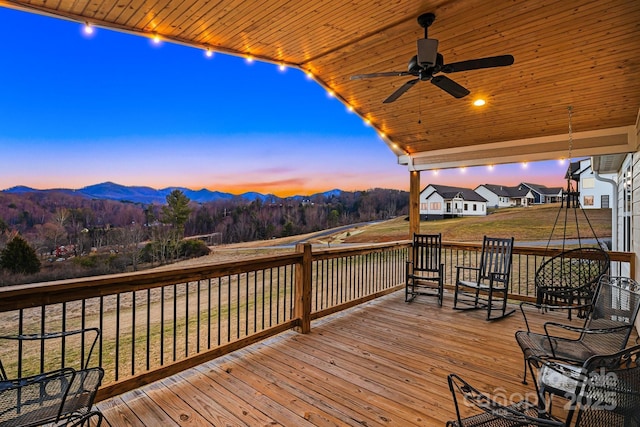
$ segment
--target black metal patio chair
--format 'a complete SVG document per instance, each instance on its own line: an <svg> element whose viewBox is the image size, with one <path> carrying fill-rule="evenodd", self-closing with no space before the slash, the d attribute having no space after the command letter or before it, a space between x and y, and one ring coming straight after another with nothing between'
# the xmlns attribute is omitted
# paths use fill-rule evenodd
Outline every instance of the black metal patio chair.
<svg viewBox="0 0 640 427"><path fill-rule="evenodd" d="M71 371L72 375L64 390L64 398L60 406L56 421L67 421L76 423L91 413L97 392L104 376L104 370L97 366L90 366L91 357L100 335L99 328L85 328L76 330L38 334L25 334L0 336L0 351L3 356L0 360L0 384L17 384L17 393L22 393L20 385L28 378L30 383L41 381L38 387L45 387L49 373L61 371L67 372ZM64 381L58 377L57 381Z"/></svg>
<svg viewBox="0 0 640 427"><path fill-rule="evenodd" d="M556 373L560 376L566 376L567 381L559 381L569 387L565 390L554 390L564 392L564 396L567 400L567 410L563 420L552 416L548 401L544 396L545 391L542 387L536 402L524 399L514 403L506 402L502 403L498 402L488 394L482 393L455 374L449 374L448 381L456 412L456 419L448 422L447 427L479 426L488 427L521 426L632 427L640 427L640 345L611 355L594 356L587 360L582 368L574 368L552 362L542 362L545 368ZM462 404L477 410L471 415L463 415Z"/></svg>
<svg viewBox="0 0 640 427"><path fill-rule="evenodd" d="M527 331L516 331L515 338L523 352L524 366L523 383L526 383L528 360L531 356L544 359L555 359L580 366L589 357L599 354L611 354L626 347L640 307L640 287L636 281L625 277L602 276L599 281L591 304L583 306L553 306L523 302L520 306L523 314ZM526 314L525 307L532 307L539 310L557 310L582 308L587 315L581 327L554 322L543 323L544 333L532 332ZM566 332L573 333L573 337L568 337Z"/></svg>
<svg viewBox="0 0 640 427"><path fill-rule="evenodd" d="M456 276L454 298L454 309L462 310L477 309L487 309L487 320L497 320L512 314L515 310L507 311L507 304L508 288L510 279L512 262L512 253L514 238L492 238L484 235L481 255L478 266L456 266ZM499 311L498 317L491 314L495 311Z"/></svg>
<svg viewBox="0 0 640 427"><path fill-rule="evenodd" d="M558 398L563 401L567 419L570 423L578 404L585 406L579 414L583 421L589 419L596 421L596 425L639 425L640 419L640 346L637 345L612 354L591 356L582 366L569 365L561 362L547 361L533 357L528 362L537 369L536 391L548 414L552 413L553 401Z"/></svg>
<svg viewBox="0 0 640 427"><path fill-rule="evenodd" d="M441 307L443 298L444 286L444 265L442 262L442 249L441 234L414 234L412 246L412 257L406 264L406 278L405 301L410 303L417 295L437 296L438 303Z"/></svg>

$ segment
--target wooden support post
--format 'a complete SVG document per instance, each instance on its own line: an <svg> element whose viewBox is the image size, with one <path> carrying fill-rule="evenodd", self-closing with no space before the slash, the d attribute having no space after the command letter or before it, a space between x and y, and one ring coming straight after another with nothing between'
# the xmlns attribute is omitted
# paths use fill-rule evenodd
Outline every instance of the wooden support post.
<svg viewBox="0 0 640 427"><path fill-rule="evenodd" d="M296 245L296 252L303 254L302 264L296 264L294 316L298 323L296 330L301 333L305 334L310 332L311 312L312 280L312 248L310 243L300 243Z"/></svg>
<svg viewBox="0 0 640 427"><path fill-rule="evenodd" d="M413 233L420 233L420 171L410 171L410 191L409 212L410 238L413 238Z"/></svg>

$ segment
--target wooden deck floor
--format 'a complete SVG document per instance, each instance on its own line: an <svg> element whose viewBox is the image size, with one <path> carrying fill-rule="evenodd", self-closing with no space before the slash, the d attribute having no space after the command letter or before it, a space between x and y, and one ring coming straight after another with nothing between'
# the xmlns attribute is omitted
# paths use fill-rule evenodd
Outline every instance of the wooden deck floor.
<svg viewBox="0 0 640 427"><path fill-rule="evenodd" d="M403 291L314 322L310 334L304 335L291 331L158 382L98 404L111 426L262 426L271 425L294 426L441 426L455 414L445 377L453 371L489 393L517 399L533 392L533 385L521 385L522 354L514 339L514 332L525 327L519 310L508 318L495 322L486 322L483 311L462 312L452 310L452 299L446 297L442 308L438 307L434 298L420 297L410 304L405 303Z"/></svg>

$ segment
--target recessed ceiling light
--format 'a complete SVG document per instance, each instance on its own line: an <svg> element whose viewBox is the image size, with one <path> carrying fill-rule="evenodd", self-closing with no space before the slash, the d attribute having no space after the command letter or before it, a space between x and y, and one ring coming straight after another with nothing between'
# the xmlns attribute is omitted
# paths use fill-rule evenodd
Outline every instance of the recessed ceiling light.
<svg viewBox="0 0 640 427"><path fill-rule="evenodd" d="M486 102L484 99L477 99L473 101L473 105L476 106L483 106L487 103Z"/></svg>

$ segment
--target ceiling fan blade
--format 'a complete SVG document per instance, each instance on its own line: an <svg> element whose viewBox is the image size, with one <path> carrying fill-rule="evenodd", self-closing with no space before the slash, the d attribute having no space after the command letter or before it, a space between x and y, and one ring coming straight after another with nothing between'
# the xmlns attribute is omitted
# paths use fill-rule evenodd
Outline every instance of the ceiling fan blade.
<svg viewBox="0 0 640 427"><path fill-rule="evenodd" d="M404 76L411 75L411 74L407 72L396 71L392 71L390 72L384 72L365 74L354 75L350 77L350 80L356 80L372 78L383 77L389 77Z"/></svg>
<svg viewBox="0 0 640 427"><path fill-rule="evenodd" d="M479 69L506 66L512 65L514 62L514 57L511 55L502 55L498 56L462 61L444 65L441 71L447 73L458 72Z"/></svg>
<svg viewBox="0 0 640 427"><path fill-rule="evenodd" d="M385 103L390 103L395 101L396 100L407 91L420 80L419 78L408 81L394 92L386 99L382 102Z"/></svg>
<svg viewBox="0 0 640 427"><path fill-rule="evenodd" d="M435 76L431 79L431 83L435 85L441 89L445 91L456 98L461 98L469 94L471 92L465 88L447 77L442 75L437 75L439 76Z"/></svg>

